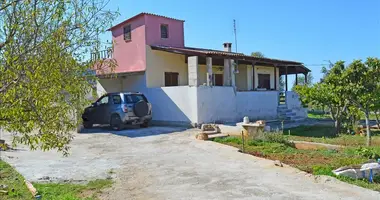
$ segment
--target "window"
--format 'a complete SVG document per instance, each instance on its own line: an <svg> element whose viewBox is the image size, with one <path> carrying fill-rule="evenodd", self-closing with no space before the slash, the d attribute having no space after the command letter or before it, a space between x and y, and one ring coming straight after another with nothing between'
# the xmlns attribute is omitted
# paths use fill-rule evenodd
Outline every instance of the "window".
<svg viewBox="0 0 380 200"><path fill-rule="evenodd" d="M109 100L109 96L104 96L97 101L99 106L100 105L108 104Z"/></svg>
<svg viewBox="0 0 380 200"><path fill-rule="evenodd" d="M165 72L165 86L178 86L178 79L179 73L175 72Z"/></svg>
<svg viewBox="0 0 380 200"><path fill-rule="evenodd" d="M271 89L270 86L270 74L258 74L258 88L265 88L265 89L269 90Z"/></svg>
<svg viewBox="0 0 380 200"><path fill-rule="evenodd" d="M223 86L223 74L213 74L213 85L216 86Z"/></svg>
<svg viewBox="0 0 380 200"><path fill-rule="evenodd" d="M129 24L128 26L127 24L124 28L124 40L126 41L130 41L131 39L131 25Z"/></svg>
<svg viewBox="0 0 380 200"><path fill-rule="evenodd" d="M161 32L161 38L165 38L165 39L169 37L168 32L168 25L166 24L161 24L160 28Z"/></svg>
<svg viewBox="0 0 380 200"><path fill-rule="evenodd" d="M114 95L112 96L113 104L121 104L121 99L120 95Z"/></svg>
<svg viewBox="0 0 380 200"><path fill-rule="evenodd" d="M127 103L136 103L142 100L146 102L148 102L145 96L140 94L131 94L129 95L125 95L125 99Z"/></svg>

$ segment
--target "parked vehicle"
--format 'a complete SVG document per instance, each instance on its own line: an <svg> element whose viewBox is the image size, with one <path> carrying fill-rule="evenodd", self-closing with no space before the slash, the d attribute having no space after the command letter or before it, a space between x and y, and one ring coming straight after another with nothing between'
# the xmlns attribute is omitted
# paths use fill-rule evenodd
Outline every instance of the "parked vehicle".
<svg viewBox="0 0 380 200"><path fill-rule="evenodd" d="M102 96L94 103L89 107L85 108L84 112L82 116L84 128L91 128L95 124L110 124L111 128L115 130L119 130L123 128L123 125L128 124L139 125L142 127L148 127L149 122L152 118L152 107L145 96L141 93L130 92L126 93L109 93Z"/></svg>

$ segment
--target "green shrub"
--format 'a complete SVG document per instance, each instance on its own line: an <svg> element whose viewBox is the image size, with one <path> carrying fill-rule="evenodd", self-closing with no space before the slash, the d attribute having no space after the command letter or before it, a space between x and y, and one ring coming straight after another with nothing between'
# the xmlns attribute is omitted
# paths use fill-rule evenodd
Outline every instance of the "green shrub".
<svg viewBox="0 0 380 200"><path fill-rule="evenodd" d="M317 165L315 166L313 166L312 169L314 175L324 175L335 176L332 171L333 169L333 168L329 166Z"/></svg>
<svg viewBox="0 0 380 200"><path fill-rule="evenodd" d="M380 158L379 154L376 153L374 149L370 148L360 147L356 149L355 152L356 155L364 157L370 159L376 159Z"/></svg>
<svg viewBox="0 0 380 200"><path fill-rule="evenodd" d="M264 141L273 143L277 143L284 144L288 146L292 146L292 147L294 146L293 143L292 143L280 132L268 132L264 134Z"/></svg>
<svg viewBox="0 0 380 200"><path fill-rule="evenodd" d="M214 142L223 143L229 143L238 144L242 144L242 141L240 137L226 137L222 138L216 138L213 140Z"/></svg>

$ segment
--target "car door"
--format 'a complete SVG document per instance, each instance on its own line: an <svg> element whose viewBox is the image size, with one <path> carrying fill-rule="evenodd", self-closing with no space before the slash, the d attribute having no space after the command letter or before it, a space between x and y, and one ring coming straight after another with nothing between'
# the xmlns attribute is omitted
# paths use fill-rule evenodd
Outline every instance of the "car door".
<svg viewBox="0 0 380 200"><path fill-rule="evenodd" d="M106 95L102 97L95 103L97 104L95 109L94 112L94 122L97 124L107 124L109 120L107 117L108 116L107 112L109 109L110 103L109 99L109 95Z"/></svg>

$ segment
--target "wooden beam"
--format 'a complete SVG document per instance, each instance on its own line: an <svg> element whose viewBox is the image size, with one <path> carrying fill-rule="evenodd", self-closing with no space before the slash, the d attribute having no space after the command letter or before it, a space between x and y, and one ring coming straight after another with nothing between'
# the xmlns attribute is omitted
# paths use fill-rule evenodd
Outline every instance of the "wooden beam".
<svg viewBox="0 0 380 200"><path fill-rule="evenodd" d="M286 65L285 70L285 86L287 92L288 90L288 68Z"/></svg>

